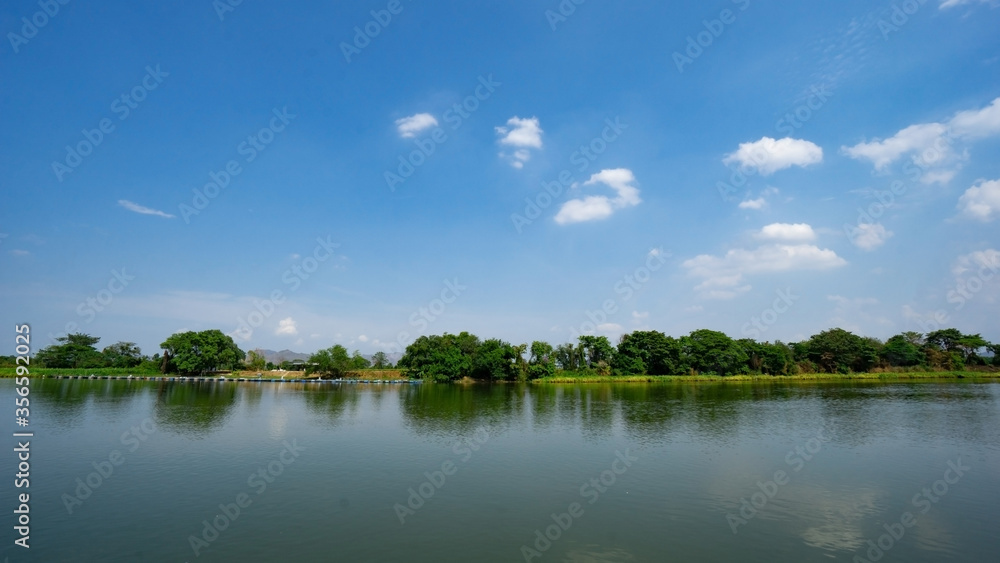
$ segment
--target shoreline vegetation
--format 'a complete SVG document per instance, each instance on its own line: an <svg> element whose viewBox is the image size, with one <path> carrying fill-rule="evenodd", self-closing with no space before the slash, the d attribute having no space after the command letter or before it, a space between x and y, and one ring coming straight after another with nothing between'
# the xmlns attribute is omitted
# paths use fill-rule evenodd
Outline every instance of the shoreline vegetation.
<svg viewBox="0 0 1000 563"><path fill-rule="evenodd" d="M471 333L418 336L394 364L382 350L367 358L356 350L352 354L340 343L318 351L305 360L269 362L262 350L242 351L232 338L218 330L174 333L160 345L162 352L146 357L134 342L118 342L99 351L96 346L101 338L79 333L56 338L56 343L39 350L33 358L0 356L0 375L72 376L160 376L289 379L336 379L380 381L408 379L443 383L506 382L572 383L710 381L902 381L947 379L1000 380L1000 344L951 328L926 333L904 332L884 341L837 328L821 332L799 342L761 342L750 338L734 339L724 333L703 328L676 338L657 331L636 331L622 335L614 345L606 336L580 335L577 342L554 346L541 340L518 345L494 338L483 340Z"/></svg>
<svg viewBox="0 0 1000 563"><path fill-rule="evenodd" d="M600 375L568 372L527 381L499 381L479 380L467 377L450 383L465 384L499 383L563 384L714 383L752 383L867 382L892 383L967 380L974 382L1000 382L1000 371L921 371L912 372L822 373L805 373L786 375L742 374L725 376L715 375ZM68 376L105 376L168 377L158 371L144 371L115 368L82 369L36 368L28 377L37 378ZM262 379L286 379L290 381L317 380L322 378L315 374L308 375L302 371L270 371L254 372L243 370L219 374L209 374L204 376L217 379L256 378L259 372ZM401 369L368 369L344 373L340 379L378 381L411 380ZM15 368L0 366L0 379L16 377Z"/></svg>
<svg viewBox="0 0 1000 563"><path fill-rule="evenodd" d="M950 371L948 372L897 372L853 373L844 374L836 373L805 373L789 375L774 375L746 374L726 376L712 375L645 375L609 376L578 374L550 376L534 380L532 383L546 384L633 383L704 383L819 382L856 381L871 382L899 382L967 379L975 381L1000 381L1000 372L972 371Z"/></svg>

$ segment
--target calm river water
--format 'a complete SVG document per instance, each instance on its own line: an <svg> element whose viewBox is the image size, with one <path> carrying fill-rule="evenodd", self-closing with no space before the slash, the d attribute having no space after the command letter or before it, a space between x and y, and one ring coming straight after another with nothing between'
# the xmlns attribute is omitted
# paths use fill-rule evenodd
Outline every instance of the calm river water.
<svg viewBox="0 0 1000 563"><path fill-rule="evenodd" d="M1000 544L1000 384L943 383L885 384L636 384L571 386L366 384L168 383L45 379L31 383L30 551L13 545L15 445L9 434L2 493L6 541L0 554L11 562L230 561L466 562L810 562L814 561L995 562ZM14 381L1 380L0 401L14 418Z"/></svg>

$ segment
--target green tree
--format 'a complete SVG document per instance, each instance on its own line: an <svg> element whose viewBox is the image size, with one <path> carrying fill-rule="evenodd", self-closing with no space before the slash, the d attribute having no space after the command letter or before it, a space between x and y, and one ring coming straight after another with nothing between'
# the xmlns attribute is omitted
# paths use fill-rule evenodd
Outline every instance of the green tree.
<svg viewBox="0 0 1000 563"><path fill-rule="evenodd" d="M203 374L211 371L236 369L247 356L236 344L230 336L226 335L219 330L214 329L198 332L191 331L173 334L160 345L165 352L165 356L169 355L169 363L175 371L187 374L196 373Z"/></svg>
<svg viewBox="0 0 1000 563"><path fill-rule="evenodd" d="M939 349L949 352L955 352L960 350L959 342L963 337L962 333L958 330L954 328L949 328L931 332L926 335L926 343Z"/></svg>
<svg viewBox="0 0 1000 563"><path fill-rule="evenodd" d="M408 346L403 356L397 363L397 367L404 369L409 376L436 381L453 381L470 374L472 367L472 361L480 343L476 336L464 332L457 335L446 334L440 335L421 336Z"/></svg>
<svg viewBox="0 0 1000 563"><path fill-rule="evenodd" d="M528 345L524 343L514 347L516 355L515 362L518 373L518 377L521 379L526 379L528 375L528 363L525 357L528 351Z"/></svg>
<svg viewBox="0 0 1000 563"><path fill-rule="evenodd" d="M35 357L36 361L45 367L54 368L94 368L105 367L105 357L96 349L95 344L101 339L82 333L76 333L56 338L57 344L49 346L38 351Z"/></svg>
<svg viewBox="0 0 1000 563"><path fill-rule="evenodd" d="M771 375L787 375L792 373L794 364L792 348L780 342L771 343L767 342L757 342L751 339L742 339L737 341L747 355L748 359L748 367L750 372Z"/></svg>
<svg viewBox="0 0 1000 563"><path fill-rule="evenodd" d="M610 373L610 367L614 359L615 351L606 336L582 335L579 338L579 348L582 353L582 360L583 367L595 370L602 374Z"/></svg>
<svg viewBox="0 0 1000 563"><path fill-rule="evenodd" d="M581 367L581 351L572 343L558 345L554 352L555 358L562 370L569 371L575 371Z"/></svg>
<svg viewBox="0 0 1000 563"><path fill-rule="evenodd" d="M621 336L612 365L616 373L627 375L641 374L658 375L673 375L683 373L688 370L681 368L681 349L679 341L660 332L654 331L638 331Z"/></svg>
<svg viewBox="0 0 1000 563"><path fill-rule="evenodd" d="M361 355L359 351L355 350L352 355L350 361L350 370L362 370L371 367L371 362L363 356Z"/></svg>
<svg viewBox="0 0 1000 563"><path fill-rule="evenodd" d="M811 337L808 343L809 347L809 359L826 371L831 373L866 372L878 362L878 351L872 342L843 329L836 328L822 332Z"/></svg>
<svg viewBox="0 0 1000 563"><path fill-rule="evenodd" d="M688 366L701 374L730 375L749 372L748 362L749 358L746 352L738 343L723 333L705 329L693 331L690 335L680 338L683 359Z"/></svg>
<svg viewBox="0 0 1000 563"><path fill-rule="evenodd" d="M506 381L513 380L518 377L519 369L516 362L518 348L506 342L498 339L490 339L483 342L478 348L474 355L471 374L472 378L494 381Z"/></svg>
<svg viewBox="0 0 1000 563"><path fill-rule="evenodd" d="M903 333L889 338L884 345L881 352L882 359L891 366L898 367L907 367L920 365L926 362L926 356L919 346L922 342L922 338L912 338L918 333Z"/></svg>
<svg viewBox="0 0 1000 563"><path fill-rule="evenodd" d="M385 352L379 351L373 355L372 360L373 367L376 369L384 369L391 368L392 366Z"/></svg>
<svg viewBox="0 0 1000 563"><path fill-rule="evenodd" d="M351 369L351 358L344 346L338 344L326 349L321 350L309 357L306 372L307 374L318 373L322 376L333 378L340 378Z"/></svg>
<svg viewBox="0 0 1000 563"><path fill-rule="evenodd" d="M263 351L259 349L248 351L246 359L246 364L247 368L253 371L261 371L267 368L268 363L264 355Z"/></svg>
<svg viewBox="0 0 1000 563"><path fill-rule="evenodd" d="M133 368L138 366L143 362L144 358L139 347L135 343L129 342L119 342L104 348L101 353L104 359L104 363L109 367L122 368Z"/></svg>
<svg viewBox="0 0 1000 563"><path fill-rule="evenodd" d="M964 358L967 364L983 364L987 363L981 357L979 351L986 349L992 344L982 338L980 334L972 334L970 335L964 335L958 340L957 345L960 351L964 354Z"/></svg>
<svg viewBox="0 0 1000 563"><path fill-rule="evenodd" d="M530 352L530 356L527 375L528 379L535 379L554 375L556 367L555 351L550 343L539 341L535 341L531 343Z"/></svg>

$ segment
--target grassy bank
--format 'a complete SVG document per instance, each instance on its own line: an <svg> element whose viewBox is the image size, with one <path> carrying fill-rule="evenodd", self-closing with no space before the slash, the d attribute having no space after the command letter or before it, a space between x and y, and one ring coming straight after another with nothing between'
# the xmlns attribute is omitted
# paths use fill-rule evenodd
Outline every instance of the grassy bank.
<svg viewBox="0 0 1000 563"><path fill-rule="evenodd" d="M775 382L795 381L799 382L844 381L882 381L887 382L921 380L945 380L964 379L990 381L1000 381L1000 372L992 372L951 371L953 372L910 372L876 373L824 374L800 374L784 376L756 375L742 375L724 376L702 375L648 376L605 376L566 374L542 378L534 381L536 383L550 384L559 383L628 383L651 382L685 383L690 382Z"/></svg>
<svg viewBox="0 0 1000 563"><path fill-rule="evenodd" d="M131 368L90 368L86 369L34 368L29 366L30 377L57 376L87 376L91 375L104 376L163 376L158 370L144 371ZM392 380L407 379L401 370L390 369L386 370L368 369L346 372L342 378L347 379L372 380ZM243 370L226 374L226 377L238 377L255 378L259 372L265 378L277 378L293 379L318 378L317 374L306 376L304 372L282 371L263 371ZM0 367L0 378L11 378L16 376L16 367ZM168 374L173 377L178 374Z"/></svg>
<svg viewBox="0 0 1000 563"><path fill-rule="evenodd" d="M130 375L141 376L156 376L161 375L158 370L146 371L139 370L132 368L96 368L80 369L38 368L29 366L29 372L31 377L53 376L60 375L91 375L126 376ZM16 376L16 367L0 367L0 378L10 378Z"/></svg>

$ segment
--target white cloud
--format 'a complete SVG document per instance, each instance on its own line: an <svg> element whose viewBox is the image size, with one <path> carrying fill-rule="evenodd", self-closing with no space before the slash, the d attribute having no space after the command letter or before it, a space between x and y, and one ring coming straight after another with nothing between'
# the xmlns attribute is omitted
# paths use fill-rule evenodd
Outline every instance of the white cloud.
<svg viewBox="0 0 1000 563"><path fill-rule="evenodd" d="M765 226L755 237L766 240L789 241L810 241L816 239L816 234L810 225L803 223L797 224L779 223L776 223Z"/></svg>
<svg viewBox="0 0 1000 563"><path fill-rule="evenodd" d="M586 186L603 184L615 191L617 197L611 198L604 196L587 196L583 198L572 199L564 203L555 217L555 221L560 225L604 219L612 215L616 210L637 205L641 202L638 189L634 186L635 178L631 170L621 168L619 169L607 169L592 175L590 179L581 185ZM580 184L575 184L570 188L579 188Z"/></svg>
<svg viewBox="0 0 1000 563"><path fill-rule="evenodd" d="M972 3L991 4L995 4L997 0L941 0L941 5L940 3L939 9L943 10L963 5L967 5Z"/></svg>
<svg viewBox="0 0 1000 563"><path fill-rule="evenodd" d="M20 249L13 249L9 251L11 255L18 256L26 256L30 255L30 252L26 250Z"/></svg>
<svg viewBox="0 0 1000 563"><path fill-rule="evenodd" d="M971 187L959 198L958 207L966 216L981 221L988 222L1000 216L1000 180L993 180L989 181L981 180L978 184Z"/></svg>
<svg viewBox="0 0 1000 563"><path fill-rule="evenodd" d="M826 270L846 265L846 261L837 255L834 251L807 244L788 245L784 244L767 244L754 249L734 249L727 252L724 256L700 255L681 263L691 276L704 279L695 289L705 298L727 299L750 290L751 286L744 281L745 275L803 270Z"/></svg>
<svg viewBox="0 0 1000 563"><path fill-rule="evenodd" d="M413 138L419 133L431 127L439 125L437 119L432 115L428 113L419 113L411 116L402 118L395 121L399 133L402 138Z"/></svg>
<svg viewBox="0 0 1000 563"><path fill-rule="evenodd" d="M275 332L276 335L298 335L298 330L295 321L290 317L279 321L279 325Z"/></svg>
<svg viewBox="0 0 1000 563"><path fill-rule="evenodd" d="M515 116L507 121L508 127L495 127L497 134L501 136L498 142L502 145L515 147L514 152L509 154L504 152L499 153L499 157L508 159L513 167L519 169L523 168L525 162L529 161L531 157L530 149L541 149L543 145L541 136L543 132L537 117L522 119Z"/></svg>
<svg viewBox="0 0 1000 563"><path fill-rule="evenodd" d="M498 135L501 135L500 144L516 147L528 147L538 149L542 149L542 141L541 136L543 131L540 127L539 119L536 117L522 119L516 116L509 119L507 122L508 127L499 126L495 128Z"/></svg>
<svg viewBox="0 0 1000 563"><path fill-rule="evenodd" d="M949 127L953 135L971 139L986 138L1000 133L1000 98L995 98L990 105L980 110L968 110L957 113L949 122Z"/></svg>
<svg viewBox="0 0 1000 563"><path fill-rule="evenodd" d="M867 251L871 251L885 243L888 238L892 237L894 233L887 230L881 223L860 223L854 231L851 240L854 245L863 250Z"/></svg>
<svg viewBox="0 0 1000 563"><path fill-rule="evenodd" d="M850 147L841 147L842 152L851 158L871 161L877 172L881 171L905 156L909 156L913 162L925 171L922 181L926 183L947 183L954 175L958 167L968 158L967 150L957 150L954 145L959 141L966 143L994 136L1000 135L1000 98L995 98L986 108L960 111L947 121L916 124L905 127L889 138L862 142Z"/></svg>
<svg viewBox="0 0 1000 563"><path fill-rule="evenodd" d="M768 187L760 193L759 197L755 199L747 199L741 202L738 206L741 209L747 209L760 210L767 206L767 197L778 194L779 190L774 187ZM746 198L750 198L748 194Z"/></svg>
<svg viewBox="0 0 1000 563"><path fill-rule="evenodd" d="M669 251L663 251L662 248L653 248L648 252L647 256L652 257L659 257L668 258L672 256L672 253Z"/></svg>
<svg viewBox="0 0 1000 563"><path fill-rule="evenodd" d="M639 321L644 320L649 318L650 314L647 310L646 312L632 311L632 317L634 321Z"/></svg>
<svg viewBox="0 0 1000 563"><path fill-rule="evenodd" d="M977 273L982 270L986 269L995 270L1000 269L1000 251L993 249L987 249L982 251L976 251L966 255L959 256L952 268L952 273L957 277L967 272Z"/></svg>
<svg viewBox="0 0 1000 563"><path fill-rule="evenodd" d="M175 218L175 216L161 211L143 206L127 200L118 200L118 204L126 209L140 214L153 215L165 218Z"/></svg>
<svg viewBox="0 0 1000 563"><path fill-rule="evenodd" d="M359 341L364 343L368 342L369 338L365 335L363 334L358 337L358 339Z"/></svg>
<svg viewBox="0 0 1000 563"><path fill-rule="evenodd" d="M872 162L876 170L881 171L905 154L912 153L926 154L931 158L923 162L930 164L945 158L948 147L942 144L943 137L947 131L947 127L940 123L912 125L901 130L888 139L860 143L852 147L842 147L844 154L854 159L866 159ZM945 150L935 149L935 147L944 147Z"/></svg>
<svg viewBox="0 0 1000 563"><path fill-rule="evenodd" d="M754 169L763 176L768 176L780 170L794 166L804 167L822 162L823 152L821 148L810 141L788 138L777 140L766 136L755 142L741 143L738 150L728 155L723 160L723 164L739 163L743 168Z"/></svg>

